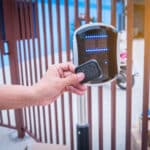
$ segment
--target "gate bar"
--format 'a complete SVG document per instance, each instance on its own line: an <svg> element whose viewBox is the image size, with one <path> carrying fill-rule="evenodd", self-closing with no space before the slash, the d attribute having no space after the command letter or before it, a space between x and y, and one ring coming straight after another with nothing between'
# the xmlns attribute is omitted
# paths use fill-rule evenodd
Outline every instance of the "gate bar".
<svg viewBox="0 0 150 150"><path fill-rule="evenodd" d="M74 19L75 19L75 24L74 24L74 28L77 29L79 27L79 16L78 16L78 0L76 0L74 1ZM72 105L70 105L72 110ZM71 104L73 104L71 103ZM72 102L72 101L71 101Z"/></svg>
<svg viewBox="0 0 150 150"><path fill-rule="evenodd" d="M56 9L57 23L57 31L58 45L58 56L59 54L58 58L59 56L59 61L63 62L62 61L62 56L60 46L61 48L61 41L60 34L61 36L60 29L60 20L59 22L60 18L60 11L59 4L59 0L56 0ZM56 123L56 142L58 145L59 142L59 140L58 127L59 129L58 124L58 112L57 105L57 101L55 101L54 104L55 111Z"/></svg>
<svg viewBox="0 0 150 150"><path fill-rule="evenodd" d="M102 22L102 0L97 0L97 22Z"/></svg>
<svg viewBox="0 0 150 150"><path fill-rule="evenodd" d="M34 9L32 8L36 6L31 5L35 3L32 3L32 0L30 1L29 2L29 11L30 25L30 30L31 28L30 32L32 33L30 33L32 41L33 47L33 53L34 61L33 59L34 63L34 72L35 82L37 82L37 62L35 58L37 58L37 55L35 45L35 38L36 38L34 34L34 25L33 27L34 23L36 24L36 21L35 23L34 20L36 18L33 18L33 15L35 17L34 14L32 13L36 10L32 10ZM34 124L35 138L37 138L37 133L36 122L35 107L34 105L33 108L33 114Z"/></svg>
<svg viewBox="0 0 150 150"><path fill-rule="evenodd" d="M78 8L78 0L74 0L74 13L75 17L74 15L75 21L75 28L76 30L79 26L79 21Z"/></svg>
<svg viewBox="0 0 150 150"><path fill-rule="evenodd" d="M48 68L48 55L47 50L48 52L47 45L47 41L46 32L47 34L46 30L46 26L45 13L45 0L42 0L42 13L43 23L43 27L44 41L44 51L45 55L44 53L45 63L45 70L49 69Z"/></svg>
<svg viewBox="0 0 150 150"><path fill-rule="evenodd" d="M28 54L28 60L27 60L29 64L29 71L30 77L29 79L31 80L29 82L32 86L33 82L32 70L31 57L31 49L30 42L31 34L30 29L31 31L30 27L30 23L29 25L30 20L29 16L29 12L28 7L29 9L29 3L25 0L23 2L24 7L24 11L23 9L24 13L25 27L26 35L25 39L27 40ZM28 107L29 113L30 131L33 132L32 130L32 126L31 113L31 108L33 107Z"/></svg>
<svg viewBox="0 0 150 150"><path fill-rule="evenodd" d="M24 40L26 36L25 33L26 33L25 28L25 19L23 11L24 11L23 2L18 3L20 4L20 21L21 25L22 37L21 36L23 44L24 59L25 63L24 62L25 66L25 71L26 81L26 85L29 85L28 81L28 77L27 64L26 59L27 61L26 54L27 56L25 49L25 41Z"/></svg>
<svg viewBox="0 0 150 150"><path fill-rule="evenodd" d="M66 47L67 57L67 61L71 61L70 48L70 37L69 30L70 32L69 21L69 13L68 6L69 8L68 1L69 0L65 0L64 2L65 14L65 20L66 26L65 24L66 28L65 27L66 31L65 29L66 35Z"/></svg>
<svg viewBox="0 0 150 150"><path fill-rule="evenodd" d="M3 123L2 111L0 109L0 124L4 124Z"/></svg>
<svg viewBox="0 0 150 150"><path fill-rule="evenodd" d="M87 95L88 107L88 116L89 130L89 136L88 134L89 138L89 149L92 150L92 105L91 96L92 98L91 93L92 95L91 91L91 87L88 87L87 91ZM89 0L86 0L85 3L85 15L86 13L85 17L87 17L85 19L86 23L89 23L90 19L90 13Z"/></svg>
<svg viewBox="0 0 150 150"><path fill-rule="evenodd" d="M50 29L50 36L51 42L50 46L51 50L51 62L53 65L55 61L54 52L54 43L53 28L53 22L52 7L51 0L48 1L49 15L49 19L50 25L49 23ZM49 114L49 123L51 131L50 132L50 139L51 143L53 143L52 128L51 113L51 108L50 104L48 108Z"/></svg>
<svg viewBox="0 0 150 150"><path fill-rule="evenodd" d="M28 17L30 17L29 10L29 2L28 2L25 0L24 0L23 5L24 3L24 12L25 14L24 15L25 19L24 17L25 23L25 25L26 37L25 37L27 41L28 53L29 58L28 56L29 61L28 59L29 65L29 69L30 79L30 83L32 86L33 82L32 68L31 59L31 48L30 44L31 34L30 22L30 18Z"/></svg>
<svg viewBox="0 0 150 150"><path fill-rule="evenodd" d="M35 46L35 43L36 33L33 32L35 31L34 28L34 22L36 26L35 27L37 27L36 22L37 21L33 19L36 19L32 17L36 17L33 15L35 15L34 12L35 14L35 9L33 9L33 6L35 8L35 6L33 2L32 1L32 0L29 2L29 10L30 14L29 12L30 22L30 28L31 28L30 32L33 43L33 57L36 58L37 58L37 54ZM37 76L37 62L35 58L34 60L34 67L35 81L36 83L38 81Z"/></svg>
<svg viewBox="0 0 150 150"><path fill-rule="evenodd" d="M127 3L127 51L128 55L127 62L127 83L126 100L126 147L125 145L126 150L130 150L131 148L131 127L132 111L132 51L133 35L133 0L128 0Z"/></svg>
<svg viewBox="0 0 150 150"><path fill-rule="evenodd" d="M98 108L99 112L98 115L99 113L98 118L98 124L99 126L98 128L99 132L98 130L99 134L99 150L103 150L103 89L104 88L100 87L98 89ZM97 22L102 22L102 0L97 0Z"/></svg>
<svg viewBox="0 0 150 150"><path fill-rule="evenodd" d="M36 21L36 26L37 24L36 28L37 26L36 30L38 41L38 54L39 58L38 56L39 62L39 67L40 73L40 77L42 77L43 71L42 62L41 47L40 35L39 28L39 23L38 8L38 0L35 0L35 7ZM38 125L39 129L39 140L41 143L42 139L42 136L41 123L40 108L41 107L37 106L38 120L39 127Z"/></svg>
<svg viewBox="0 0 150 150"><path fill-rule="evenodd" d="M116 148L116 80L114 80L111 84L111 150L115 150ZM116 5L117 1L115 0L111 0L111 26L112 24L115 28L116 26Z"/></svg>
<svg viewBox="0 0 150 150"><path fill-rule="evenodd" d="M17 2L17 11L18 17L19 27L18 31L19 29L19 33L18 46L18 54L19 52L18 56L20 60L19 64L20 62L20 77L21 75L20 79L21 77L21 83L24 85L23 71L23 66L22 61L23 63L22 57L21 44L19 40L23 39L22 38L22 33L21 22L20 9L20 2Z"/></svg>
<svg viewBox="0 0 150 150"><path fill-rule="evenodd" d="M23 0L21 4L22 7L21 12L21 17L22 21L21 19L22 25L22 31L23 29L22 39L23 43L24 55L25 66L26 78L27 76L26 81L27 85L29 85L29 80L30 76L29 78L28 73L27 65L28 67L27 62L27 57L26 46L25 39L29 38L28 37L27 29L27 25L26 21L27 19L26 18L25 5L26 5L24 1L25 0ZM31 129L31 121L30 112L30 108L28 108L29 114L29 119L30 131ZM26 112L27 114L27 111ZM28 124L27 125L28 127Z"/></svg>
<svg viewBox="0 0 150 150"><path fill-rule="evenodd" d="M22 19L21 16L22 18L21 14L21 10L20 12L21 7L20 6L21 2L17 2L17 11L18 15L19 29L18 28L19 32L19 36L18 39L22 39L23 37L21 19ZM25 83L23 75L23 66L22 61L23 63L22 59L22 55L21 44L19 40L18 45L19 43L18 51L20 59L20 63L21 67L20 66L21 72L21 78L22 80L21 79L23 86ZM25 129L27 126L27 120L26 109L24 109L24 123Z"/></svg>
<svg viewBox="0 0 150 150"><path fill-rule="evenodd" d="M6 83L6 80L4 67L4 63L2 54L0 54L0 58L2 67L2 74L4 75L2 75L4 83ZM0 109L0 122L1 120L0 124L3 124L3 120L2 111Z"/></svg>
<svg viewBox="0 0 150 150"><path fill-rule="evenodd" d="M38 56L39 62L40 76L41 78L42 76L43 72L42 61L41 57L42 58L41 52L41 48L40 35L39 26L39 22L38 9L38 0L35 0L35 7L36 21L36 26L37 24L36 28L37 26L36 30L38 41L38 52L39 58Z"/></svg>
<svg viewBox="0 0 150 150"><path fill-rule="evenodd" d="M70 46L70 37L69 30L70 32L69 21L69 13L68 6L69 8L68 1L69 0L65 0L64 2L65 12L65 20L66 26L65 30L66 34L66 47L67 61L71 61ZM73 115L72 100L72 95L71 93L67 93L69 94L69 112L70 116L69 114L70 122L70 129L71 145L71 149L74 150L74 141L73 126Z"/></svg>
<svg viewBox="0 0 150 150"><path fill-rule="evenodd" d="M143 115L142 124L142 145L141 150L146 150L148 145L148 116L147 112L148 113L149 98L150 96L149 92L150 88L149 84L150 82L150 68L149 64L150 50L150 44L149 46L150 40L150 27L149 29L150 23L149 17L150 15L150 9L149 11L150 6L150 2L149 0L145 0L145 16L144 21L145 19L144 30L145 45L144 50L145 48L144 53L144 74L143 91L143 110L142 117Z"/></svg>
<svg viewBox="0 0 150 150"><path fill-rule="evenodd" d="M42 15L43 21L42 19L43 23L43 27L44 41L44 51L45 65L45 70L49 69L48 68L48 54L47 50L48 52L47 45L47 41L46 32L47 34L46 27L45 12L45 2L46 1L42 0ZM45 108L46 107L42 106L43 116L44 131L44 139L47 144L48 139L47 138L47 134L46 121L46 117L45 119L46 113Z"/></svg>
<svg viewBox="0 0 150 150"><path fill-rule="evenodd" d="M22 38L22 33L21 20L20 7L20 2L17 2L17 11L18 17L19 27L18 31L19 29L19 33L18 46L18 54L19 52L18 56L20 60L20 74L21 78L20 76L21 80L21 83L24 85L23 71L23 66L22 61L23 63L22 57L21 44L19 40L23 39Z"/></svg>

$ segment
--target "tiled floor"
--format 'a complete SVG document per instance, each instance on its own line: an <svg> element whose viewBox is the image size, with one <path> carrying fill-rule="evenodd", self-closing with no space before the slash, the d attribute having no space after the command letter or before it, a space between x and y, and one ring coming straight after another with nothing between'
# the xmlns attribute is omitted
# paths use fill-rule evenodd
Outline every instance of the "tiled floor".
<svg viewBox="0 0 150 150"><path fill-rule="evenodd" d="M15 130L2 127L0 127L0 150L24 150L26 146L31 144L35 142L32 138L27 135L22 139L18 139L17 136L17 132Z"/></svg>

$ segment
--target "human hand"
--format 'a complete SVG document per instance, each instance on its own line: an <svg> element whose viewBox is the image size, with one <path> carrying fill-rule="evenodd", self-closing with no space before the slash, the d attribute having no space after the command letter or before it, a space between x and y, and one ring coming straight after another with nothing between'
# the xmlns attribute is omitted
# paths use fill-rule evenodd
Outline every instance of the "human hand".
<svg viewBox="0 0 150 150"><path fill-rule="evenodd" d="M81 95L86 91L86 86L80 83L84 78L85 77L83 73L74 74L75 68L75 66L71 63L62 63L60 64L54 65L50 65L49 68L41 80L36 84L33 87L34 90L37 95L36 97L40 104L48 104L57 99L57 97L63 93L63 92L68 91L72 93L78 94Z"/></svg>

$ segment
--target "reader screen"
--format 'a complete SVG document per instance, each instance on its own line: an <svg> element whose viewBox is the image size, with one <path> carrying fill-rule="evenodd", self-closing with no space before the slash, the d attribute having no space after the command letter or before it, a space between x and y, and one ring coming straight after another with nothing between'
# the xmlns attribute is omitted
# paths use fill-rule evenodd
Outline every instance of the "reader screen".
<svg viewBox="0 0 150 150"><path fill-rule="evenodd" d="M87 54L90 53L88 54L95 53L103 53L108 51L109 50L107 45L108 33L107 35L106 31L102 30L103 31L95 32L86 32L80 35L80 39L82 40L82 47L81 45L83 52L84 50Z"/></svg>

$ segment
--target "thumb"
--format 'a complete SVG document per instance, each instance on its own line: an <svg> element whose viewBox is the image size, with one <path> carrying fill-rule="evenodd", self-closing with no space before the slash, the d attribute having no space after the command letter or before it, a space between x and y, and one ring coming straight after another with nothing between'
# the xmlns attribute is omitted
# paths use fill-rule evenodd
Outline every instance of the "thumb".
<svg viewBox="0 0 150 150"><path fill-rule="evenodd" d="M76 74L72 74L68 76L63 80L65 80L65 84L66 86L73 85L77 84L82 81L85 77L84 73L80 73L82 72Z"/></svg>

